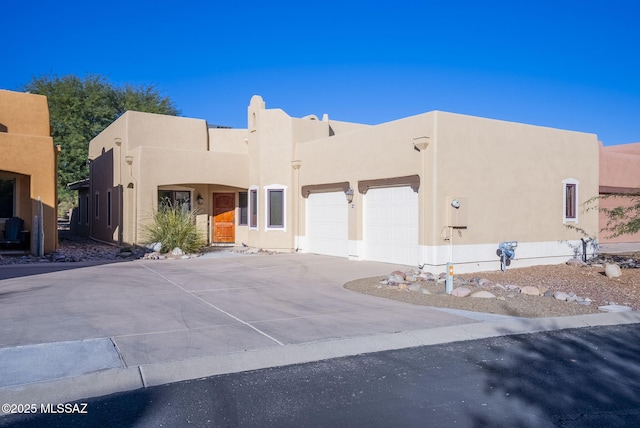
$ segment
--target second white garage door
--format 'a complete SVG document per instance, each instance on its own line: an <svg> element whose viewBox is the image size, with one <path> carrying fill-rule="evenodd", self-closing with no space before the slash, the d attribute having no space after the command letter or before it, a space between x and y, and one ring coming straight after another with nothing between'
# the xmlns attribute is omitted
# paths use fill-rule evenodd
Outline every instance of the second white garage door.
<svg viewBox="0 0 640 428"><path fill-rule="evenodd" d="M419 262L419 243L418 239L419 227L418 193L414 192L411 187L405 186L403 187L377 188L368 190L364 196L363 241L365 259L413 266L417 266Z"/></svg>
<svg viewBox="0 0 640 428"><path fill-rule="evenodd" d="M348 205L343 191L337 192L310 193L306 202L306 252L344 257L348 257Z"/></svg>

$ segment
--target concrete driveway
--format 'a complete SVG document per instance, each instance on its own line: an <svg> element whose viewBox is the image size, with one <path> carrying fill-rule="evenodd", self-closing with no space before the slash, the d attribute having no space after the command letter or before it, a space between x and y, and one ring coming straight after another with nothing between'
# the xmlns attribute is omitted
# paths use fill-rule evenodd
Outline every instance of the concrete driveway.
<svg viewBox="0 0 640 428"><path fill-rule="evenodd" d="M70 400L174 381L218 374L447 341L562 327L567 321L513 319L508 317L441 310L382 299L345 290L342 285L349 280L387 274L401 266L306 254L244 255L222 252L187 260L141 261L81 267L42 274L17 275L0 281L0 399L13 399ZM640 322L636 314L597 315L573 320L581 326L601 323Z"/></svg>

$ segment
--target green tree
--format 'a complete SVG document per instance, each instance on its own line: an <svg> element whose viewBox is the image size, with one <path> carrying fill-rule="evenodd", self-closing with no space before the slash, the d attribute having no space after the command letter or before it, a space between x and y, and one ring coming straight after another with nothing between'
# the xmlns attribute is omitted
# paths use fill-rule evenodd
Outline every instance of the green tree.
<svg viewBox="0 0 640 428"><path fill-rule="evenodd" d="M75 203L74 196L67 188L67 184L84 179L88 176L87 158L89 142L116 119L128 110L171 115L178 115L179 111L170 99L161 95L155 86L136 86L127 84L122 87L113 86L104 76L91 74L82 78L74 75L34 77L23 89L32 93L46 95L48 99L53 142L61 147L58 170L58 187L59 213L66 213Z"/></svg>

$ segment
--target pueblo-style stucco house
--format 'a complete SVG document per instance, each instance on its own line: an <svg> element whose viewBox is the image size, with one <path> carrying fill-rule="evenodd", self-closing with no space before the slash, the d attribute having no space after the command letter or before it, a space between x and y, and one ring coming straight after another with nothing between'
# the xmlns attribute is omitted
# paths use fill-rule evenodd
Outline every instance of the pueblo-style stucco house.
<svg viewBox="0 0 640 428"><path fill-rule="evenodd" d="M0 247L13 250L12 246L30 250L33 254L53 252L57 247L57 162L58 148L54 146L51 131L47 98L41 95L0 90ZM12 218L20 218L18 239L8 239L8 224L14 224Z"/></svg>
<svg viewBox="0 0 640 428"><path fill-rule="evenodd" d="M638 193L640 189L640 143L600 147L600 195ZM640 244L640 233L611 237L609 233L605 231L600 233L600 244L623 244L635 243ZM599 199L599 207L611 209L628 204L628 200L616 197L604 198ZM607 228L608 218L604 213L600 213L600 229Z"/></svg>
<svg viewBox="0 0 640 428"><path fill-rule="evenodd" d="M90 142L90 231L92 238L119 244L146 244L143 228L162 197L198 210L197 222L212 245L245 244L249 246L282 251L297 251L418 266L437 272L452 260L458 273L500 268L497 247L502 241L518 241L514 266L560 263L573 256L581 235L566 225L575 226L595 236L598 230L598 212L583 212L580 205L598 193L598 162L599 144L596 135L435 111L373 126L331 120L327 117L292 118L280 109L267 109L261 97L254 95L248 108L248 129L230 129L208 126L204 120L133 112L126 113Z"/></svg>

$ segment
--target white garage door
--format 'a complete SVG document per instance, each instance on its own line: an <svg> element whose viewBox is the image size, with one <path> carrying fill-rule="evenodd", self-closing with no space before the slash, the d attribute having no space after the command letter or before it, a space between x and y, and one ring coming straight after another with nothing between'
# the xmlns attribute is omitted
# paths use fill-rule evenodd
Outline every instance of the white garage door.
<svg viewBox="0 0 640 428"><path fill-rule="evenodd" d="M306 252L344 257L348 257L348 206L344 192L311 193L307 199L306 204L306 241L307 247Z"/></svg>
<svg viewBox="0 0 640 428"><path fill-rule="evenodd" d="M419 264L419 252L418 235L419 231L418 216L418 193L414 192L410 187L377 188L371 189L364 195L363 231L364 259L415 266Z"/></svg>

